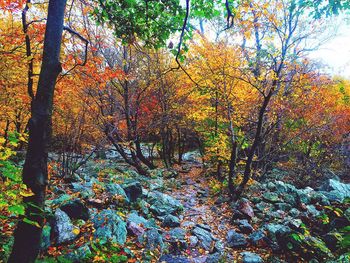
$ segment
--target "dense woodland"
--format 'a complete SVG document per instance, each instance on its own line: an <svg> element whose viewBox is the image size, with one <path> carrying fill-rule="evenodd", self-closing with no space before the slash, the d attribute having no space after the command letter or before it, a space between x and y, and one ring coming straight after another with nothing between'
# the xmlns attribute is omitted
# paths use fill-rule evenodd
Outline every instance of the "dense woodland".
<svg viewBox="0 0 350 263"><path fill-rule="evenodd" d="M14 0L0 0L0 262L213 262L350 262L350 82L348 78L326 73L325 65L311 58L310 54L335 37L339 17L348 18L350 5L347 0L120 0L52 0L48 1Z"/></svg>

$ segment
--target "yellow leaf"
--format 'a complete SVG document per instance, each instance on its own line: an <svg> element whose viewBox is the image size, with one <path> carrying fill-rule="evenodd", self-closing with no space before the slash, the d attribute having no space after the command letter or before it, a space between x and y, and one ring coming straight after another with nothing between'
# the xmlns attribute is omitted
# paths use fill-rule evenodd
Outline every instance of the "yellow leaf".
<svg viewBox="0 0 350 263"><path fill-rule="evenodd" d="M80 233L80 229L78 228L74 228L72 231L73 234L78 235Z"/></svg>

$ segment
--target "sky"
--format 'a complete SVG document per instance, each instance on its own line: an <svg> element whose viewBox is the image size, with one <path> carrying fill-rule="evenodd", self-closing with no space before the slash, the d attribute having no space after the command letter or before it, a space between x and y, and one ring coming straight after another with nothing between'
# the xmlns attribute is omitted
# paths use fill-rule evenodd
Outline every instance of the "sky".
<svg viewBox="0 0 350 263"><path fill-rule="evenodd" d="M323 69L328 73L334 75L339 75L345 78L350 79L350 23L348 23L343 19L337 33L337 35L322 46L316 51L313 51L309 56L313 58L319 60L323 63L328 65L328 68Z"/></svg>

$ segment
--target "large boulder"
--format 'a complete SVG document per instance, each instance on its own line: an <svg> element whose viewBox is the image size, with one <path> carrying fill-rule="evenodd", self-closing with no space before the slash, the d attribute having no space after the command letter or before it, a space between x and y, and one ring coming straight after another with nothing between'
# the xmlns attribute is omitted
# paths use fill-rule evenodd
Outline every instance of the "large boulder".
<svg viewBox="0 0 350 263"><path fill-rule="evenodd" d="M210 250L212 246L212 242L214 241L212 234L208 230L198 226L197 226L191 230L192 234L198 238L200 242L200 244L204 249L209 251Z"/></svg>
<svg viewBox="0 0 350 263"><path fill-rule="evenodd" d="M66 213L71 219L77 219L88 220L89 218L89 209L84 205L80 199L73 199L75 200L71 200L61 206L60 209Z"/></svg>
<svg viewBox="0 0 350 263"><path fill-rule="evenodd" d="M70 218L69 217L66 213L59 209L56 209L54 216L54 234L56 238L56 243L59 244L69 242L75 239L79 233L79 228L75 227L71 222Z"/></svg>
<svg viewBox="0 0 350 263"><path fill-rule="evenodd" d="M115 199L120 200L118 201L123 202L127 203L130 201L126 193L122 187L118 184L112 183L108 184L105 187L108 194Z"/></svg>
<svg viewBox="0 0 350 263"><path fill-rule="evenodd" d="M136 200L142 196L142 188L141 183L137 181L132 181L134 182L127 183L122 185L123 188L126 194L126 195L131 202L135 202Z"/></svg>
<svg viewBox="0 0 350 263"><path fill-rule="evenodd" d="M151 205L150 207L150 211L154 213L157 216L162 216L176 213L182 210L182 205L180 201L166 194L161 193L161 192L156 191L154 192L150 192L148 195L148 201Z"/></svg>
<svg viewBox="0 0 350 263"><path fill-rule="evenodd" d="M95 238L103 239L106 240L110 240L119 244L122 245L126 242L127 231L126 224L119 215L118 216L114 210L105 209L100 212L95 214L92 220L95 230L96 230L94 234Z"/></svg>
<svg viewBox="0 0 350 263"><path fill-rule="evenodd" d="M162 225L164 227L176 227L180 226L180 221L178 217L174 216L169 214L170 215L166 215L163 220Z"/></svg>
<svg viewBox="0 0 350 263"><path fill-rule="evenodd" d="M245 263L263 263L263 260L262 259L258 254L250 252L244 252L240 253L242 257L242 262Z"/></svg>
<svg viewBox="0 0 350 263"><path fill-rule="evenodd" d="M247 247L248 243L244 235L242 234L237 233L235 230L229 230L226 237L228 246L234 248L243 248Z"/></svg>
<svg viewBox="0 0 350 263"><path fill-rule="evenodd" d="M328 179L325 184L321 187L322 193L331 201L337 201L342 202L346 198L350 198L350 184L345 184L333 179Z"/></svg>

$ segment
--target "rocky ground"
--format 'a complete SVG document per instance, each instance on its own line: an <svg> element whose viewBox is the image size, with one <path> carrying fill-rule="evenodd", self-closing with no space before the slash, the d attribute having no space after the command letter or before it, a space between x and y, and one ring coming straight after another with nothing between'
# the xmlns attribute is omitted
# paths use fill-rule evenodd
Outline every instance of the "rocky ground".
<svg viewBox="0 0 350 263"><path fill-rule="evenodd" d="M199 160L194 158L187 158L187 162L171 170L163 169L152 170L151 178L142 177L125 164L112 159L90 161L70 183L54 177L47 204L47 221L43 232L41 262L167 262L171 263L238 262L252 263L259 262L349 262L349 241L350 210L349 206L350 186L333 179L328 180L323 187L317 191L311 188L298 189L292 185L273 179L266 182L253 184L238 203L230 203L224 194L214 195L210 186L211 179L205 176L205 172Z"/></svg>

